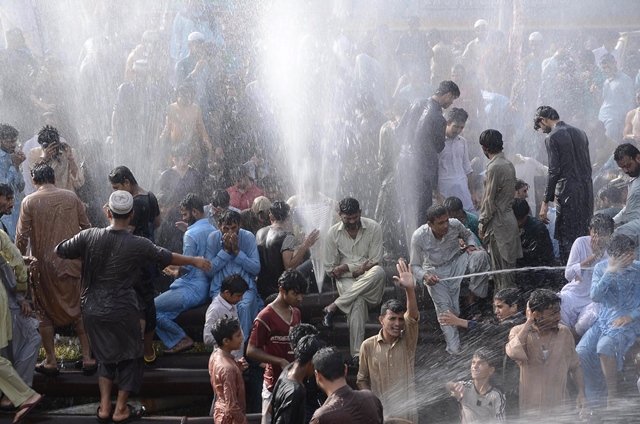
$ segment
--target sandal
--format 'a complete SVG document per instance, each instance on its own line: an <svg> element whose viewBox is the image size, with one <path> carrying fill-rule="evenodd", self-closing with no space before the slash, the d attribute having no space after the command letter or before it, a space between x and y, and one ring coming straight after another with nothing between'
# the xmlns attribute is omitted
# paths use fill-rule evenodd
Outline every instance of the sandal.
<svg viewBox="0 0 640 424"><path fill-rule="evenodd" d="M98 423L103 424L107 424L111 422L111 414L107 417L100 417L99 412L100 414L100 408L99 405L96 411L96 419Z"/></svg>
<svg viewBox="0 0 640 424"><path fill-rule="evenodd" d="M146 410L144 406L142 406L138 409L131 405L127 404L129 411L129 415L127 418L120 420L114 420L112 417L111 421L115 424L123 424L131 422L138 420L145 414Z"/></svg>
<svg viewBox="0 0 640 424"><path fill-rule="evenodd" d="M24 403L20 405L13 421L13 424L20 423L43 399L45 395L39 395L39 397L34 401L30 403Z"/></svg>
<svg viewBox="0 0 640 424"><path fill-rule="evenodd" d="M155 350L152 356L149 356L151 357L145 355L143 356L144 362L147 365L151 365L155 363L157 359L157 354L156 356Z"/></svg>
<svg viewBox="0 0 640 424"><path fill-rule="evenodd" d="M37 372L49 377L54 377L59 375L60 371L58 367L56 366L55 368L46 366L44 361L41 363L36 365L35 370Z"/></svg>

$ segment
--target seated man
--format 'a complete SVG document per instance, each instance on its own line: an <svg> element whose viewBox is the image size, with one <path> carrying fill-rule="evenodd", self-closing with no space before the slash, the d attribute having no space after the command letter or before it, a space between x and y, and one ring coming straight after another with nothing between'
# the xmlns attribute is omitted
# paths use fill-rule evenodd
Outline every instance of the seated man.
<svg viewBox="0 0 640 424"><path fill-rule="evenodd" d="M241 218L239 213L231 210L223 212L218 221L219 229L212 232L208 237L207 242L206 257L212 264L212 270L209 274L211 281L209 292L210 297L214 298L220 293L222 282L229 275L238 274L244 279L248 286L248 290L244 294L241 301L237 305L238 315L245 339L249 337L253 321L263 304L258 295L255 279L260 270L260 261L254 234L240 228Z"/></svg>
<svg viewBox="0 0 640 424"><path fill-rule="evenodd" d="M454 218L461 222L465 227L472 231L476 238L477 245L480 245L478 234L478 216L463 209L463 202L458 198L453 196L445 199L442 205L446 208L450 218Z"/></svg>
<svg viewBox="0 0 640 424"><path fill-rule="evenodd" d="M572 330L576 335L581 336L589 329L595 320L597 312L597 304L592 302L590 294L592 284L593 266L602 260L608 258L605 250L614 229L614 223L612 217L601 214L596 214L591 218L589 231L591 235L580 237L574 241L571 250L565 271L565 277L569 282L562 289L559 294L562 300L561 307L561 322Z"/></svg>
<svg viewBox="0 0 640 424"><path fill-rule="evenodd" d="M516 267L519 268L543 266L552 266L554 263L553 247L549 233L546 226L541 220L530 215L530 206L525 198L515 198L512 206L520 231L520 237L523 255L522 257L516 260ZM518 286L525 292L529 292L544 285L551 275L543 270L516 273L518 280Z"/></svg>
<svg viewBox="0 0 640 424"><path fill-rule="evenodd" d="M261 228L256 235L257 244L261 262L260 272L257 279L258 291L263 299L277 292L277 280L284 270L297 268L304 262L309 261L309 251L318 239L319 234L317 230L310 233L301 244L297 246L289 214L290 208L288 204L282 201L276 201L270 206L269 217L272 225Z"/></svg>
<svg viewBox="0 0 640 424"><path fill-rule="evenodd" d="M236 169L234 177L235 184L226 189L230 196L230 206L242 210L249 209L252 205L255 198L264 195L263 191L255 184L250 171L246 166L241 166Z"/></svg>
<svg viewBox="0 0 640 424"><path fill-rule="evenodd" d="M155 298L156 315L157 315L156 333L167 349L165 353L177 353L192 348L194 342L174 320L180 313L205 303L208 298L209 286L208 280L204 272L194 267L186 266L180 269L185 273L172 283L169 289ZM205 255L207 238L214 230L204 213L204 204L202 200L191 192L180 202L180 212L183 221L187 223L188 227L183 237L183 255L194 257Z"/></svg>
<svg viewBox="0 0 640 424"><path fill-rule="evenodd" d="M325 268L330 277L335 278L339 295L337 299L325 308L323 323L326 327L332 327L332 318L338 309L347 314L350 336L350 352L353 357L357 357L365 334L365 326L368 316L368 308L381 302L385 281L384 269L379 265L382 255L382 231L380 225L372 219L362 217L359 203L356 199L348 197L339 201L339 214L342 221L330 227L325 246Z"/></svg>
<svg viewBox="0 0 640 424"><path fill-rule="evenodd" d="M591 406L600 406L606 398L610 407L617 394L617 371L622 368L624 355L635 342L640 331L640 261L635 261L636 243L629 237L623 234L613 234L607 250L610 259L600 262L594 267L591 290L591 299L600 304L597 321L584 335L577 347L578 354L585 373L586 396Z"/></svg>
<svg viewBox="0 0 640 424"><path fill-rule="evenodd" d="M427 223L418 228L413 234L411 242L411 267L417 282L425 284L431 297L438 315L450 311L456 315L460 313L459 303L461 278L453 278L464 274L485 272L490 270L490 259L486 251L478 248L473 233L462 225L457 219L450 218L445 207L441 205L436 205L429 208L427 212ZM460 342L457 328L447 325L441 325L447 345L447 353L454 355L460 353ZM470 277L469 289L474 295L480 298L486 298L488 291L488 275ZM464 249L460 248L459 238L463 240L466 245Z"/></svg>

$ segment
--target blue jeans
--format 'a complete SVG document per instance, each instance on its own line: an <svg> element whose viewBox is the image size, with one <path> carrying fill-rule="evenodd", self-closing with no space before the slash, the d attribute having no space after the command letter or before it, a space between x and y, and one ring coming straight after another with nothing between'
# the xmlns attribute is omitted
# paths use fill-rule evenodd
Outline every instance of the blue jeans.
<svg viewBox="0 0 640 424"><path fill-rule="evenodd" d="M245 338L245 342L247 341L250 335L253 322L258 313L263 307L264 303L258 294L255 285L245 292L241 301L236 306L241 327Z"/></svg>
<svg viewBox="0 0 640 424"><path fill-rule="evenodd" d="M173 348L178 342L186 336L184 330L174 321L180 313L198 306L206 302L207 299L191 287L183 286L176 288L172 288L156 297L154 301L156 308L157 323L156 328L156 333L165 346L169 349Z"/></svg>

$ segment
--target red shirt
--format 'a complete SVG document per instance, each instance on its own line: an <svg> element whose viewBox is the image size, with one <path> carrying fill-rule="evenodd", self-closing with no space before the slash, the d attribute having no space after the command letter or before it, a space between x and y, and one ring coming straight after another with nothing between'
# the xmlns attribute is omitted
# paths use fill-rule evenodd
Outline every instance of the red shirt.
<svg viewBox="0 0 640 424"><path fill-rule="evenodd" d="M289 330L301 322L301 314L298 308L292 307L292 313L291 322L287 323L269 304L263 309L262 309L254 321L249 340L249 344L262 350L271 355L283 358L290 362L294 360L293 352L289 342ZM264 381L268 390L272 391L275 384L282 370L279 365L266 364L264 375Z"/></svg>
<svg viewBox="0 0 640 424"><path fill-rule="evenodd" d="M230 197L230 206L234 207L242 211L243 210L251 208L252 205L255 198L259 197L264 195L263 191L254 184L249 187L243 192L240 191L236 184L226 189Z"/></svg>

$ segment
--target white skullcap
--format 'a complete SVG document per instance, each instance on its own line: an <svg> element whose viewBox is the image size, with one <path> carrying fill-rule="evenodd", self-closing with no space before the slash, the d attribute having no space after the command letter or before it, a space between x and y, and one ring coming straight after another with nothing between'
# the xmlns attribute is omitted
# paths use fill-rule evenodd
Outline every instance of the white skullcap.
<svg viewBox="0 0 640 424"><path fill-rule="evenodd" d="M188 39L189 42L196 41L204 41L205 39L205 35L200 32L193 32L189 34Z"/></svg>
<svg viewBox="0 0 640 424"><path fill-rule="evenodd" d="M254 199L253 203L251 208L254 213L257 214L260 212L268 212L270 209L272 205L271 201L266 197L264 196L259 196Z"/></svg>
<svg viewBox="0 0 640 424"><path fill-rule="evenodd" d="M123 190L115 190L110 196L108 206L112 213L123 215L127 214L132 210L133 206L133 199L132 195L128 192Z"/></svg>
<svg viewBox="0 0 640 424"><path fill-rule="evenodd" d="M476 21L474 25L474 29L483 26L488 26L488 22L487 21L483 19L480 19Z"/></svg>
<svg viewBox="0 0 640 424"><path fill-rule="evenodd" d="M543 41L543 37L541 33L539 32L532 32L529 36L528 40L531 41Z"/></svg>

